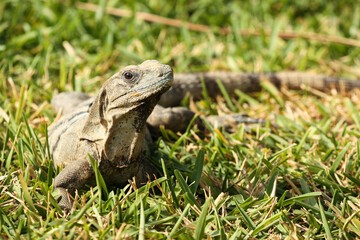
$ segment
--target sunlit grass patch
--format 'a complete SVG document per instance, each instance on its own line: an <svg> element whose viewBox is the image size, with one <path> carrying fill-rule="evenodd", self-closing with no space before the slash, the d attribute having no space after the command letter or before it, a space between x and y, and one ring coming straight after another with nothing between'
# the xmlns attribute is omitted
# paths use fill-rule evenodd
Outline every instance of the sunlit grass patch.
<svg viewBox="0 0 360 240"><path fill-rule="evenodd" d="M301 239L360 239L359 207L360 171L360 137L359 91L322 93L306 86L297 92L264 84L262 92L250 94L237 91L235 96L228 96L225 91L216 99L205 98L195 103L190 98L183 102L202 117L210 114L245 113L251 117L267 120L266 124L240 125L231 134L220 129L208 127L205 136L199 133L195 124L184 133L173 133L162 129L163 134L155 143L151 159L163 174L160 178L138 189L131 183L121 189L106 188L99 177L97 186L80 190L75 197L74 209L67 215L59 208L53 188L53 178L58 172L48 154L46 142L47 127L57 118L49 103L52 96L61 91L77 90L95 94L105 79L125 65L135 64L147 59L155 59L173 66L176 72L220 70L250 72L303 71L355 79L359 77L359 48L352 45L301 37L286 39L274 34L287 31L306 32L357 40L359 33L359 7L350 5L345 1L327 2L319 1L309 4L303 1L290 4L284 1L250 1L241 3L217 1L168 2L150 1L123 2L117 1L93 1L98 7L96 12L82 9L72 1L4 1L0 3L0 235L4 239L31 238L80 238L199 239L203 238L242 239L296 238ZM210 32L195 32L184 27L178 28L130 17L120 17L105 13L105 7L140 11L209 26ZM258 36L241 34L240 30L259 31ZM219 28L230 28L232 32L226 34L220 33Z"/></svg>

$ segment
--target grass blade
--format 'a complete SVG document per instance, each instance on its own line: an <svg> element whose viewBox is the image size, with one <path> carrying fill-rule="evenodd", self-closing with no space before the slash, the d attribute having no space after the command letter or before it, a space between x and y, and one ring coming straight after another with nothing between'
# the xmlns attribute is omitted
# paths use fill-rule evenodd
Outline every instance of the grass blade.
<svg viewBox="0 0 360 240"><path fill-rule="evenodd" d="M334 174L341 162L341 161L351 145L351 142L349 142L343 149L336 158L334 162L330 168L330 173L333 174Z"/></svg>
<svg viewBox="0 0 360 240"><path fill-rule="evenodd" d="M237 110L231 99L231 98L228 93L225 87L222 82L218 79L216 79L216 83L217 83L220 90L228 106L232 112L237 112Z"/></svg>
<svg viewBox="0 0 360 240"><path fill-rule="evenodd" d="M215 202L211 201L213 207L214 205L214 214L216 222L216 224L217 228L220 233L220 235L219 239L224 240L226 240L226 236L224 227L221 220L216 208Z"/></svg>
<svg viewBox="0 0 360 240"><path fill-rule="evenodd" d="M201 214L200 215L197 221L196 227L195 234L194 236L196 240L198 240L203 239L204 235L204 231L206 226L206 218L208 214L208 206L212 198L208 198L202 208Z"/></svg>
<svg viewBox="0 0 360 240"><path fill-rule="evenodd" d="M245 223L249 229L254 230L256 227L255 223L251 220L251 219L246 213L244 210L239 204L235 198L235 201L234 201L237 207L237 208L239 211L245 222Z"/></svg>
<svg viewBox="0 0 360 240"><path fill-rule="evenodd" d="M98 168L98 164L97 161L94 160L90 154L88 154L89 159L92 166L93 167L96 179L96 181L99 193L99 198L100 212L104 211L103 210L102 197L103 190L106 196L107 199L108 195L108 191L104 180Z"/></svg>
<svg viewBox="0 0 360 240"><path fill-rule="evenodd" d="M144 238L145 232L145 219L144 208L143 199L140 199L140 217L139 234L139 238L137 239L142 240L146 239Z"/></svg>
<svg viewBox="0 0 360 240"><path fill-rule="evenodd" d="M295 154L298 155L299 155L300 151L302 148L305 142L309 136L313 135L316 130L314 127L310 127L306 132L300 141L296 149Z"/></svg>
<svg viewBox="0 0 360 240"><path fill-rule="evenodd" d="M170 233L170 238L173 238L175 235L177 231L177 230L179 227L184 218L188 213L189 210L191 206L190 204L187 204L182 212L182 213L177 221L174 226L171 232Z"/></svg>
<svg viewBox="0 0 360 240"><path fill-rule="evenodd" d="M253 236L257 235L260 231L262 231L266 229L272 225L276 224L279 220L282 215L285 214L282 212L280 212L263 221L259 224L256 227L250 234Z"/></svg>
<svg viewBox="0 0 360 240"><path fill-rule="evenodd" d="M178 170L175 170L174 173L179 184L184 193L188 195L187 196L189 200L192 205L196 205L200 210L200 205L196 200L192 192L187 184L185 180L181 174Z"/></svg>
<svg viewBox="0 0 360 240"><path fill-rule="evenodd" d="M20 91L19 101L19 105L16 110L15 119L15 123L18 124L20 123L21 117L22 116L25 104L26 87L23 84Z"/></svg>
<svg viewBox="0 0 360 240"><path fill-rule="evenodd" d="M332 236L331 231L328 224L327 219L325 214L324 209L319 199L318 203L320 211L322 221L324 229L325 229L325 232L328 240L332 240L333 239Z"/></svg>
<svg viewBox="0 0 360 240"><path fill-rule="evenodd" d="M204 152L202 149L198 152L198 156L197 156L195 165L191 178L191 182L193 183L190 187L191 190L193 194L195 194L199 184L202 173L204 160Z"/></svg>
<svg viewBox="0 0 360 240"><path fill-rule="evenodd" d="M320 192L312 192L310 193L303 194L299 196L298 196L288 199L283 202L283 206L289 205L290 204L294 204L296 200L297 201L300 201L314 197L321 196L322 193Z"/></svg>
<svg viewBox="0 0 360 240"><path fill-rule="evenodd" d="M351 100L347 98L345 102L345 104L348 109L351 113L351 116L353 120L357 126L358 130L360 130L360 115L358 110L354 105Z"/></svg>
<svg viewBox="0 0 360 240"><path fill-rule="evenodd" d="M34 204L28 189L27 183L26 183L25 179L21 173L20 173L18 177L20 182L23 194L23 198L25 202L26 204L27 202L27 206L32 212L36 213L37 212Z"/></svg>
<svg viewBox="0 0 360 240"><path fill-rule="evenodd" d="M259 101L245 93L237 89L236 88L235 93L239 98L239 100L244 99L242 100L247 102L251 105L259 105Z"/></svg>
<svg viewBox="0 0 360 240"><path fill-rule="evenodd" d="M270 82L268 81L261 81L260 83L263 89L265 89L276 102L282 107L284 107L284 102L282 98L280 97L281 95L277 88Z"/></svg>
<svg viewBox="0 0 360 240"><path fill-rule="evenodd" d="M202 77L201 79L202 91L203 100L204 98L203 102L210 111L211 114L216 114L216 109L213 109L211 102L212 104L212 102L209 96L206 85L205 81Z"/></svg>

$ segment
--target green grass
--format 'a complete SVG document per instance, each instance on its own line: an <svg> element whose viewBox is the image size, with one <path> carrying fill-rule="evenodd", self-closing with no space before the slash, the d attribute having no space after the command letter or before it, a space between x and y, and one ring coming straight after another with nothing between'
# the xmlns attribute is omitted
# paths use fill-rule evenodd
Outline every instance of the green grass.
<svg viewBox="0 0 360 240"><path fill-rule="evenodd" d="M152 239L178 238L183 239L215 238L220 239L292 239L360 239L359 199L360 179L360 137L359 91L343 96L335 93L321 94L310 89L298 92L283 90L277 92L266 84L262 92L250 95L238 92L236 96L231 98L225 94L224 99L199 101L195 106L203 114L218 112L243 112L253 117L268 119L267 126L241 126L232 134L210 128L208 137L199 138L195 125L182 134L167 133L157 141L151 158L164 173L162 178L136 189L130 184L122 189L106 189L98 175L98 187L83 189L77 197L73 211L65 219L52 193L54 176L58 173L47 153L45 145L47 128L54 120L56 113L52 111L49 102L53 95L61 91L79 90L95 94L105 80L123 66L139 63L147 59L155 59L173 66L176 72L220 70L252 72L264 72L297 70L355 79L360 76L359 59L360 47L300 38L285 40L272 35L266 36L265 30L276 32L293 31L298 33L307 32L339 37L359 39L360 7L345 0L333 1L240 1L201 0L197 1L93 1L100 6L96 13L76 8L76 1L4 0L0 4L0 238L10 239L31 238L77 239L82 238L117 239L125 238ZM204 33L147 22L133 17L123 18L105 14L104 6L145 12L210 26L212 32ZM265 33L258 36L245 36L238 34L238 30L255 30ZM230 27L234 32L224 36L217 30L222 27Z"/></svg>

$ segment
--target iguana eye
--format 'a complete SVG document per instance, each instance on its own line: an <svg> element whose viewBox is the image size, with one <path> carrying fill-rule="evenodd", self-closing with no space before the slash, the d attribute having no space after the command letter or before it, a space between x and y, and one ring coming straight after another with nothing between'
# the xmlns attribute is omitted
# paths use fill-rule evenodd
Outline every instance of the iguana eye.
<svg viewBox="0 0 360 240"><path fill-rule="evenodd" d="M135 76L132 72L126 71L128 72L124 72L123 75L123 77L127 80L133 80Z"/></svg>

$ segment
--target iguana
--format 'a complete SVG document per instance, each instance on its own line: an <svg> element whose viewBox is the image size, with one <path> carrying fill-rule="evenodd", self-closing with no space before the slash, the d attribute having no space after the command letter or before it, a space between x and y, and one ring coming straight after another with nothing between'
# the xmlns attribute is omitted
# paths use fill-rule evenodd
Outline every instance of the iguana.
<svg viewBox="0 0 360 240"><path fill-rule="evenodd" d="M161 64L154 60L148 60L137 66L129 66L114 75L106 81L95 98L90 98L87 94L75 92L62 93L54 97L52 102L53 108L57 111L62 111L63 116L49 127L49 146L51 155L56 165L63 165L64 169L56 176L54 187L59 190L61 195L60 206L65 209L70 209L73 203L67 193L74 194L75 190L82 188L86 184L95 184L94 172L89 160L89 154L97 163L106 183L111 185L122 186L135 176L137 185L146 182L156 171L145 158L142 152L148 152L148 143L152 141L146 127L147 123L155 129L162 125L175 131L181 131L186 127L195 114L191 111L182 107L166 108L156 105L161 97L160 104L164 106L172 106L178 104L188 92L194 97L201 96L202 87L201 78L205 81L209 95L214 96L220 93L215 79L220 79L230 94L236 89L240 89L246 92L260 90L260 81L269 80L278 86L284 84L291 88L299 88L301 83L323 90L330 87L360 87L360 82L296 73L285 73L261 75L234 73L213 73L181 74L175 75L175 82L170 89L173 79L173 72L170 66ZM228 121L240 122L264 122L258 119L252 119L240 114L228 116L207 118L214 124L222 125Z"/></svg>
<svg viewBox="0 0 360 240"><path fill-rule="evenodd" d="M97 96L94 100L82 94L72 93L55 98L55 105L63 105L67 113L58 121L53 123L49 129L49 144L50 152L55 164L64 166L63 170L55 178L54 188L60 191L61 198L59 205L66 210L71 208L72 202L67 193L74 194L75 190L82 188L86 184L94 184L95 179L94 172L89 160L89 154L98 163L98 167L106 183L120 186L125 184L134 177L138 184L148 181L147 176L151 176L155 173L154 169L141 153L147 148L145 139L146 131L146 120L157 103L162 93L169 89L173 80L173 72L171 67L150 59L137 66L128 66L114 75L104 83ZM72 100L76 103L75 108L65 107ZM62 103L57 102L60 98Z"/></svg>
<svg viewBox="0 0 360 240"><path fill-rule="evenodd" d="M186 127L195 114L191 111L184 107L166 108L155 106L163 93L169 89L173 81L173 72L171 67L160 63L154 60L148 60L137 66L133 65L125 67L122 71L115 74L106 81L94 99L83 93L75 92L62 93L54 97L52 101L53 108L58 111L62 111L63 116L49 127L48 137L50 153L56 166L64 166L63 170L55 177L54 190L59 190L61 198L59 205L64 209L70 209L72 205L71 195L86 184L94 185L95 181L94 171L89 159L89 155L95 160L107 185L123 186L134 177L137 185L144 183L158 171L147 161L143 153L149 152L148 145L151 141L151 137L147 127L147 123L155 129L162 125L175 131L180 131ZM257 121L240 114L236 114L231 117L235 124L239 122L252 122ZM229 121L229 117L211 117L207 120L213 123L217 122L220 126ZM152 112L152 116L146 121Z"/></svg>

